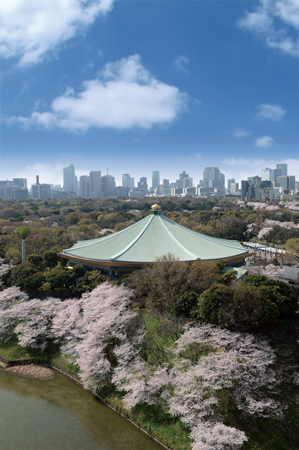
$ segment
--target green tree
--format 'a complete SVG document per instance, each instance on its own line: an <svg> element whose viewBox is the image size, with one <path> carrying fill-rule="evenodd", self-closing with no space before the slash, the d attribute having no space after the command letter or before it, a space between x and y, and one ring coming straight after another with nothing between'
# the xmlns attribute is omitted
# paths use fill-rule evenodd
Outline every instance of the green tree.
<svg viewBox="0 0 299 450"><path fill-rule="evenodd" d="M22 225L22 226L16 229L16 231L19 236L22 240L24 240L29 236L31 232L28 226Z"/></svg>
<svg viewBox="0 0 299 450"><path fill-rule="evenodd" d="M27 260L32 264L36 266L39 266L40 261L40 257L38 255L34 254L30 254L29 256L28 254Z"/></svg>
<svg viewBox="0 0 299 450"><path fill-rule="evenodd" d="M5 258L9 260L11 263L16 264L20 263L22 259L22 255L20 251L16 248L11 248L7 250L5 254Z"/></svg>
<svg viewBox="0 0 299 450"><path fill-rule="evenodd" d="M58 262L59 258L59 257L56 252L49 250L51 251L46 251L43 256L43 259L45 263L46 267L52 268L56 266Z"/></svg>

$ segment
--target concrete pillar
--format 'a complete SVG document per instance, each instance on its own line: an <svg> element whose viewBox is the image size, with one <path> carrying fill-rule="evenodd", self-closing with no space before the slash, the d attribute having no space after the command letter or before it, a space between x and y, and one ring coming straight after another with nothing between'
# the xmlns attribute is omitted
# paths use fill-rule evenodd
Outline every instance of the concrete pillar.
<svg viewBox="0 0 299 450"><path fill-rule="evenodd" d="M22 240L22 263L25 263L26 259L25 252L25 240Z"/></svg>

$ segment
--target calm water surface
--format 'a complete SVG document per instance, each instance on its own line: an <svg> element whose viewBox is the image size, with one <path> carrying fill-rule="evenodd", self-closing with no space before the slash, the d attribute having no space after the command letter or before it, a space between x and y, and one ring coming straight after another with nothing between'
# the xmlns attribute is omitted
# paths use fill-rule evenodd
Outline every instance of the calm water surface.
<svg viewBox="0 0 299 450"><path fill-rule="evenodd" d="M0 450L7 450L161 450L161 446L106 406L102 404L89 392L67 377L55 371L55 378L50 381L36 381L10 375L0 371Z"/></svg>

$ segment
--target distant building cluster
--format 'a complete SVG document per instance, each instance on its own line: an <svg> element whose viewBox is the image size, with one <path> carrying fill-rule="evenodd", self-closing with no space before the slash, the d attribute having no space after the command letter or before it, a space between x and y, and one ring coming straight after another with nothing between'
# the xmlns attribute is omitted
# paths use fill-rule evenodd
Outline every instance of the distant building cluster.
<svg viewBox="0 0 299 450"><path fill-rule="evenodd" d="M298 195L299 188L299 184L296 180L294 175L288 175L288 169L287 164L276 164L276 168L274 169L266 167L261 169L261 177L257 176L249 177L245 180L241 180L241 200L248 201L253 199L260 200L283 200L292 199Z"/></svg>
<svg viewBox="0 0 299 450"><path fill-rule="evenodd" d="M225 187L225 176L218 167L204 167L202 178L196 186L192 178L183 170L179 177L174 183L167 179L160 179L160 171L156 170L152 171L151 187L148 183L147 177L142 177L135 185L135 179L128 173L122 175L122 184L117 187L114 176L108 174L102 175L101 171L93 170L87 175L83 175L78 178L75 173L75 167L72 163L63 167L63 186L40 183L38 174L35 182L28 191L26 178L15 178L11 181L0 181L0 198L17 199L26 198L30 196L34 199L51 198L65 198L79 196L86 198L109 197L137 197L152 196L159 197L165 196L196 197L222 197L227 196L240 198L245 202L253 199L260 200L285 199L297 197L299 189L299 183L295 179L295 175L288 175L288 169L287 164L277 164L275 169L266 167L261 169L261 176L256 175L241 181L240 185L234 178L230 178Z"/></svg>

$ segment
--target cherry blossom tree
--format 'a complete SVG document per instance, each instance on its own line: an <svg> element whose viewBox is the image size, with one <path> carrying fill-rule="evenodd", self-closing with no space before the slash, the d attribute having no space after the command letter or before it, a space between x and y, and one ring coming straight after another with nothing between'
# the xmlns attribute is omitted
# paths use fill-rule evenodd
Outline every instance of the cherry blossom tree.
<svg viewBox="0 0 299 450"><path fill-rule="evenodd" d="M247 440L245 432L223 425L220 411L219 396L224 389L228 390L241 413L266 417L274 415L278 416L283 413L283 407L265 393L273 392L280 381L272 367L275 360L274 352L265 340L243 333L234 333L207 325L189 326L169 351L169 363L162 366L154 366L143 361L130 344L121 345L114 351L118 356L119 365L114 372L113 381L118 389L126 392L125 399L126 407L131 408L139 403L156 404L167 407L170 414L178 418L190 427L193 441L193 450L238 449Z"/></svg>
<svg viewBox="0 0 299 450"><path fill-rule="evenodd" d="M89 293L84 294L81 299L64 302L53 321L53 331L55 335L63 344L63 349L80 368L80 375L85 387L95 391L101 388L110 381L114 365L116 365L117 357L114 352L114 346L126 343L138 338L140 334L138 330L136 335L134 323L139 315L130 309L130 299L131 291L122 286L116 287L104 283Z"/></svg>

